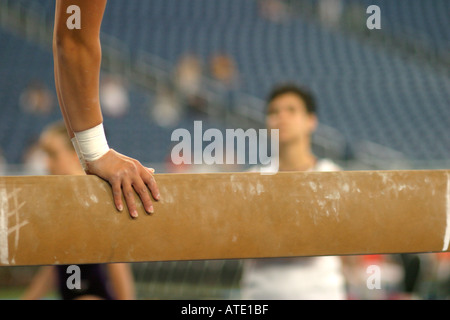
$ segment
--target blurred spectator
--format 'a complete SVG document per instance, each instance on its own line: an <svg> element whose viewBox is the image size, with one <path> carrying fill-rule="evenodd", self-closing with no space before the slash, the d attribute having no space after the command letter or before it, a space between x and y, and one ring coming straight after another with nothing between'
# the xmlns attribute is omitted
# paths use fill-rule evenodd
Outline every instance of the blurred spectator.
<svg viewBox="0 0 450 320"><path fill-rule="evenodd" d="M221 98L220 104L221 103L225 104L225 107L229 109L237 107L238 103L237 101L238 97L239 77L238 70L234 60L231 56L225 53L216 53L211 57L210 62L210 73L213 79L223 86L223 92L224 94Z"/></svg>
<svg viewBox="0 0 450 320"><path fill-rule="evenodd" d="M247 299L267 300L265 299L304 300L318 299L325 300L341 300L346 298L345 281L342 271L341 258L334 256L324 257L302 257L282 258L247 260L244 265L242 279L242 298ZM284 171L335 171L340 169L334 162L328 159L319 159L313 154L311 146L311 136L318 125L317 111L314 96L308 91L295 85L289 84L275 87L270 94L267 101L266 116L266 125L269 130L274 129L279 129L279 168L262 167L258 170L266 169L271 172Z"/></svg>
<svg viewBox="0 0 450 320"><path fill-rule="evenodd" d="M26 173L32 175L40 175L47 174L46 163L46 156L45 154L40 146L38 141L32 141L25 149L24 153L22 157L22 162Z"/></svg>
<svg viewBox="0 0 450 320"><path fill-rule="evenodd" d="M236 86L238 79L238 71L235 62L232 57L225 53L217 53L212 56L210 63L210 72L212 77L216 80L223 84L230 89Z"/></svg>
<svg viewBox="0 0 450 320"><path fill-rule="evenodd" d="M177 65L175 73L175 87L181 97L182 102L189 108L195 110L195 111L206 112L207 102L201 93L202 85L203 67L201 62L195 55L187 54L182 56Z"/></svg>
<svg viewBox="0 0 450 320"><path fill-rule="evenodd" d="M320 0L318 4L318 9L320 20L326 25L332 27L336 26L340 23L343 7L342 0Z"/></svg>
<svg viewBox="0 0 450 320"><path fill-rule="evenodd" d="M122 78L118 76L106 75L108 76L103 77L100 84L100 101L104 114L108 116L117 118L123 116L127 111L130 105L128 91Z"/></svg>
<svg viewBox="0 0 450 320"><path fill-rule="evenodd" d="M38 80L32 80L29 84L21 94L19 99L19 103L22 109L26 112L38 114L46 114L50 113L53 109L54 105L54 97L52 93L42 81Z"/></svg>
<svg viewBox="0 0 450 320"><path fill-rule="evenodd" d="M285 2L280 0L259 0L259 7L261 16L273 22L281 22L286 20L289 16L289 11L287 6Z"/></svg>
<svg viewBox="0 0 450 320"><path fill-rule="evenodd" d="M196 56L192 55L184 55L179 61L176 68L175 79L176 88L185 96L194 96L199 94L200 89L201 85L202 69L202 65L200 61Z"/></svg>
<svg viewBox="0 0 450 320"><path fill-rule="evenodd" d="M176 125L180 119L182 111L182 107L178 98L174 90L168 85L162 85L157 88L157 91L155 101L151 109L152 120L161 126L166 127L170 127Z"/></svg>
<svg viewBox="0 0 450 320"><path fill-rule="evenodd" d="M91 264L79 265L80 271L80 289L72 289L67 286L68 276L67 270L69 265L44 266L40 267L23 294L21 299L30 300L36 300L41 299L47 295L50 290L54 290L62 300L73 300L77 299L92 300L104 299L108 300L115 299L135 299L134 281L130 264L115 263L113 264ZM37 145L42 151L44 155L44 162L48 173L52 175L84 175L85 173L79 161L78 156L67 133L67 130L64 122L58 122L48 126L41 135L38 144L33 144L33 148ZM64 212L68 213L76 214L76 212Z"/></svg>

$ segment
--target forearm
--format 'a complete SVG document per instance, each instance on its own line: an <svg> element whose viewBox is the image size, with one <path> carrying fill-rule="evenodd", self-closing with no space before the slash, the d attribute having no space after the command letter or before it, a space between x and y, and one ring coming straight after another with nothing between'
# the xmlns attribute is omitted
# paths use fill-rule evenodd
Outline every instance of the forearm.
<svg viewBox="0 0 450 320"><path fill-rule="evenodd" d="M81 29L69 30L66 25L66 11L70 2L63 0L57 2L53 43L56 89L62 113L70 135L73 136L73 132L85 131L103 122L99 99L99 80L101 60L101 48L99 36L101 22L106 1L79 1L83 24Z"/></svg>
<svg viewBox="0 0 450 320"><path fill-rule="evenodd" d="M56 91L59 104L60 108L64 121L70 139L74 138L74 134L69 121L69 118L66 112L63 104L61 91L59 85L59 72L57 59L55 57L54 62L54 74L56 87Z"/></svg>
<svg viewBox="0 0 450 320"><path fill-rule="evenodd" d="M60 95L60 99L63 104L63 114L69 123L72 131L77 132L91 128L103 122L100 106L98 89L99 83L98 77L100 67L99 48L81 46L77 46L77 49L71 48L72 44L65 44L58 47L56 55L58 60L58 84Z"/></svg>

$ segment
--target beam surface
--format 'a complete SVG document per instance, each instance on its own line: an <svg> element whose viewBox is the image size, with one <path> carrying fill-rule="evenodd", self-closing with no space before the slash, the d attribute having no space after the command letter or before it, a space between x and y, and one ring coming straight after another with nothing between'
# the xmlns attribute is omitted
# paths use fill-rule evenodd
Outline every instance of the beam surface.
<svg viewBox="0 0 450 320"><path fill-rule="evenodd" d="M165 174L155 175L161 194L161 201L154 202L155 214L147 215L139 204L139 218L133 220L125 209L121 214L115 210L109 184L95 176L36 176L0 177L0 265L9 266L157 261L277 257L332 255L377 254L448 251L450 238L450 170L430 171L354 171L332 172L282 172L271 176L255 173Z"/></svg>

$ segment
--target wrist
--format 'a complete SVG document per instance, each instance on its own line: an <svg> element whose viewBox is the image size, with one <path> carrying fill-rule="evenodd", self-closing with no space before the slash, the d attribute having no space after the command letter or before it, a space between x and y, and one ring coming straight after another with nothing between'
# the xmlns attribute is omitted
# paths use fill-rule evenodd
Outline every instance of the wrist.
<svg viewBox="0 0 450 320"><path fill-rule="evenodd" d="M76 152L78 156L78 158L82 167L84 171L87 171L86 161L84 159L80 150L79 144L75 136L71 140L71 141Z"/></svg>
<svg viewBox="0 0 450 320"><path fill-rule="evenodd" d="M74 132L76 143L73 145L78 145L75 148L82 164L86 162L90 162L98 160L110 150L105 134L104 128L102 123L94 127L80 132Z"/></svg>

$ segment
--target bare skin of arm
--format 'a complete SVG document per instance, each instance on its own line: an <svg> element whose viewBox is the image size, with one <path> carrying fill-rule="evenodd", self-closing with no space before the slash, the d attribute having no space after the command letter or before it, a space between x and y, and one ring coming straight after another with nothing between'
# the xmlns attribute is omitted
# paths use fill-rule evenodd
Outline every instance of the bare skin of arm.
<svg viewBox="0 0 450 320"><path fill-rule="evenodd" d="M112 286L118 300L132 300L136 299L135 294L134 281L132 272L131 265L123 263L117 263L113 264L108 264L108 270Z"/></svg>
<svg viewBox="0 0 450 320"><path fill-rule="evenodd" d="M70 137L74 138L74 132L80 132L94 127L102 123L103 119L99 99L99 83L101 59L100 28L107 0L80 0L76 3L81 13L81 29L69 29L65 23L69 15L66 10L74 2L66 0L57 0L56 5L53 45L56 90L62 114ZM123 196L131 216L137 218L137 207L134 193L138 194L145 210L149 213L153 212L152 198L159 200L159 191L151 170L145 167L138 161L121 154L112 149L96 161L86 163L88 174L96 175L110 183L116 207L120 212L124 209Z"/></svg>
<svg viewBox="0 0 450 320"><path fill-rule="evenodd" d="M20 298L23 300L38 300L42 298L54 287L56 282L55 279L55 268L52 266L44 266L41 267L22 297Z"/></svg>

